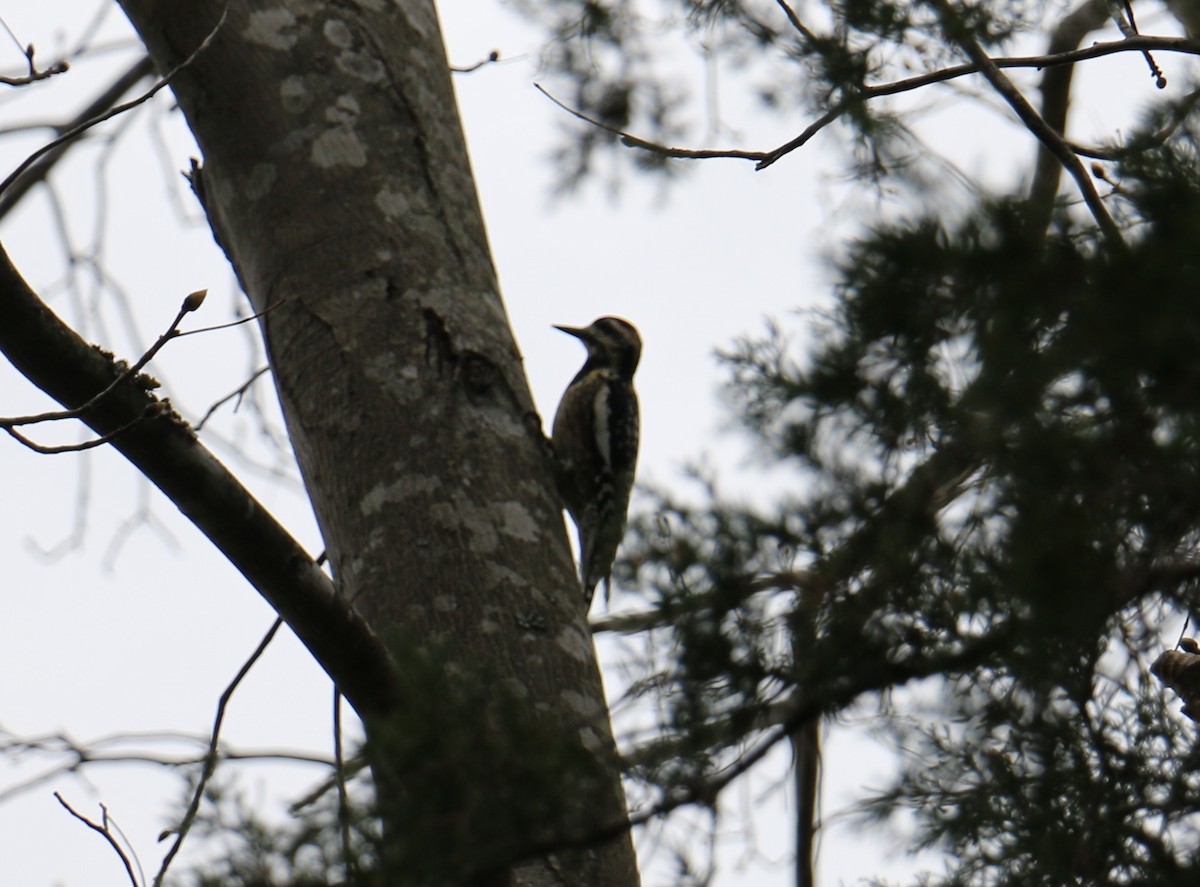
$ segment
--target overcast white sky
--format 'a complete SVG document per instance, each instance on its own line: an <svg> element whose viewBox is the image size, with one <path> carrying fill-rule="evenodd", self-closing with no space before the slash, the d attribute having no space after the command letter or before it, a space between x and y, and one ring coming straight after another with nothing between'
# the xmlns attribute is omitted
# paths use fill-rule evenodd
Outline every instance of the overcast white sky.
<svg viewBox="0 0 1200 887"><path fill-rule="evenodd" d="M873 197L837 179L837 140L830 133L764 173L733 160L708 162L671 190L627 177L620 201L594 185L575 197L551 201L549 155L554 128L571 122L536 91L538 35L481 0L446 0L441 6L451 59L469 65L495 48L513 61L455 79L503 292L539 408L548 416L583 357L577 342L551 329L553 323L585 324L601 314L621 314L640 326L646 346L638 383L645 414L640 477L656 484L679 484L684 463L704 459L723 470L728 492L753 498L764 490L738 437L725 430L714 351L773 315L802 328L792 311L816 307L828 296L828 277L819 260ZM25 736L63 731L82 741L130 731L207 733L218 695L270 624L273 614L174 509L110 452L44 458L0 439L0 557L7 566L0 590L0 727ZM233 280L178 175L196 151L164 94L151 113L103 129L120 140L111 156L96 142L54 183L77 255L101 243L105 269L127 297L128 317L82 261L75 265L75 290L64 287L64 248L56 207L44 190L0 230L19 268L86 337L125 356L134 356L171 320L184 294L207 286L211 295L195 325L223 322L240 301ZM64 775L0 805L0 885L98 887L128 883L111 850L58 807L53 790L91 816L103 802L153 873L163 850L154 837L172 821L179 797L174 781L146 767L94 765L81 778ZM238 748L329 750L330 686L296 641L281 635L240 690L229 712L225 737ZM724 824L721 885L790 883L787 804L764 778L733 798ZM253 365L242 330L178 340L150 367L190 419L242 382ZM996 108L951 101L926 113L927 132L970 172L1009 180L1026 167L1033 150ZM136 56L123 20L114 9L104 27L111 49L55 81L17 96L0 94L0 127L67 117ZM249 421L225 418L208 442L314 552L320 548L306 504ZM1140 57L1094 64L1085 74L1094 102L1076 102L1074 119L1084 137L1103 137L1127 122L1115 115L1152 91ZM824 883L851 883L872 874L899 879L910 867L878 830L864 836L835 816L820 861ZM56 0L41 4L2 4L0 12L22 43L34 42L44 60L74 42L100 5L94 0ZM887 761L854 732L840 731L828 749L825 812L836 813L854 788L882 781ZM804 118L762 120L730 82L722 88L722 145L769 148L805 126ZM246 771L243 786L255 803L301 791L322 773L269 765ZM5 364L0 364L0 413L10 415L45 408L47 402ZM41 131L0 140L0 175L48 136ZM19 771L0 758L0 792L49 763L29 755ZM744 810L765 809L748 844L740 822ZM20 55L0 37L0 68L16 69ZM610 676L619 673L619 649L601 647ZM1143 12L1143 31L1168 26ZM1170 77L1182 62L1160 57ZM647 866L646 885L661 882ZM697 90L705 72L694 62Z"/></svg>

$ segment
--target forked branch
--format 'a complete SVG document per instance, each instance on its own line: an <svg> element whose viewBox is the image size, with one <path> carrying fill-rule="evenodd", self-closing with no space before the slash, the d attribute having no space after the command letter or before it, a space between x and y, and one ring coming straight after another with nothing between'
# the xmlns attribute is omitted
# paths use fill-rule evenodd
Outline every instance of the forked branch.
<svg viewBox="0 0 1200 887"><path fill-rule="evenodd" d="M690 160L726 158L753 161L757 170L763 170L803 146L819 132L857 106L878 98L900 94L975 74L984 74L1010 68L1043 70L1074 65L1080 62L1122 53L1157 51L1200 55L1200 41L1176 37L1137 36L1133 38L1096 43L1088 47L1032 56L970 58L970 62L875 86L864 86L840 99L794 138L770 150L753 150L737 148L700 149L663 145L603 122L565 104L540 85L534 86L562 109L588 124L616 135L626 146L655 153L669 158Z"/></svg>

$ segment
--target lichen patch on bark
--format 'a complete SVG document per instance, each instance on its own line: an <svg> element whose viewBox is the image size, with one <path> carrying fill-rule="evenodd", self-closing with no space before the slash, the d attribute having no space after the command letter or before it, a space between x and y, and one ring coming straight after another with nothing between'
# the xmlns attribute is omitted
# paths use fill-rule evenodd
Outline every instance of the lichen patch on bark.
<svg viewBox="0 0 1200 887"><path fill-rule="evenodd" d="M248 25L243 32L244 38L251 43L273 49L286 51L292 49L300 38L297 29L298 22L295 15L289 10L282 8L276 8L250 12Z"/></svg>

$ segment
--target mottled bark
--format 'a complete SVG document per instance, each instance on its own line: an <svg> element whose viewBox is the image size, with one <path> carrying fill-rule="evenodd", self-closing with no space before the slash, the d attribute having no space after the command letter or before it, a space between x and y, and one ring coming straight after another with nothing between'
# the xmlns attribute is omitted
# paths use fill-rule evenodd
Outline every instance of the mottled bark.
<svg viewBox="0 0 1200 887"><path fill-rule="evenodd" d="M204 154L197 185L213 228L256 309L268 308L261 325L288 427L328 550L338 592L387 643L401 674L394 715L366 715L368 741L395 866L415 883L517 883L636 884L629 836L587 847L588 829L621 821L624 811L600 680L550 475L545 445L497 287L432 2L328 3L294 0L272 4L233 1L215 41L171 84ZM124 7L161 70L170 70L198 46L218 21L222 5L174 0L123 0ZM513 867L533 847L538 859Z"/></svg>

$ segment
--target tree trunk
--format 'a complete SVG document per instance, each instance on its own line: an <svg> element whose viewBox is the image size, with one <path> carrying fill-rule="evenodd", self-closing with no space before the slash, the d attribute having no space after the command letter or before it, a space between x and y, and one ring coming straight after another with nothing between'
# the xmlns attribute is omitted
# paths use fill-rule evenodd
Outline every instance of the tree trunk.
<svg viewBox="0 0 1200 887"><path fill-rule="evenodd" d="M400 674L395 705L362 713L384 826L388 883L637 884L607 710L541 433L498 291L432 2L329 4L290 0L270 6L234 0L210 45L173 76L172 87L204 154L204 168L194 178L212 226L257 311L292 441L326 544L339 593L385 641ZM161 71L171 70L195 51L218 24L222 6L178 0L121 0Z"/></svg>

